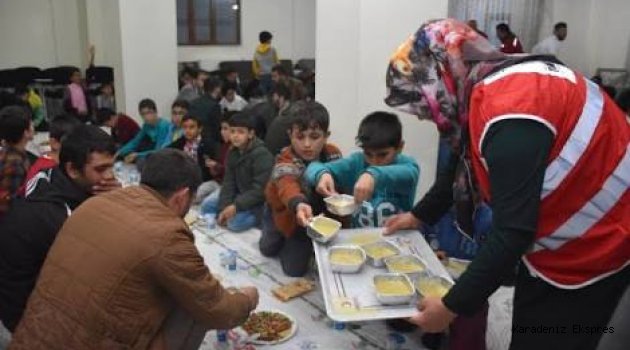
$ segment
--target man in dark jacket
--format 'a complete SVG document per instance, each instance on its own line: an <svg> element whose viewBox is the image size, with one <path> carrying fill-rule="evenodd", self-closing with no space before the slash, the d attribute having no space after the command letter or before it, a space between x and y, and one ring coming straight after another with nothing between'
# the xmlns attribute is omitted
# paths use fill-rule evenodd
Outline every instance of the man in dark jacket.
<svg viewBox="0 0 630 350"><path fill-rule="evenodd" d="M60 166L42 172L35 176L27 185L25 198L17 200L0 225L0 318L7 329L13 331L19 322L49 249L62 225L73 210L91 195L120 187L113 175L112 167L114 162L115 146L110 136L95 126L83 125L75 129L63 142L59 156Z"/></svg>
<svg viewBox="0 0 630 350"><path fill-rule="evenodd" d="M220 124L222 111L219 104L221 92L221 83L219 79L210 78L204 82L204 93L199 97L190 103L189 114L194 116L201 120L203 128L203 136L210 139L214 142L220 142L221 138L220 131Z"/></svg>
<svg viewBox="0 0 630 350"><path fill-rule="evenodd" d="M266 133L264 141L266 146L273 156L277 156L281 152L283 148L290 145L290 140L287 132L290 128L292 115L291 103L290 99L291 94L289 88L283 84L277 84L274 88L272 95L273 102L278 111L277 114L270 123Z"/></svg>

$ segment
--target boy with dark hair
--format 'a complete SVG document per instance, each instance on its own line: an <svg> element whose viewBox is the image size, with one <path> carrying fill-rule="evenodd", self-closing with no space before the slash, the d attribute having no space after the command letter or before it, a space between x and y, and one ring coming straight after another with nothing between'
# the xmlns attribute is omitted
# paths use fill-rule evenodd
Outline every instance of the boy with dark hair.
<svg viewBox="0 0 630 350"><path fill-rule="evenodd" d="M174 142L183 136L182 121L184 116L188 114L189 110L189 103L185 100L175 100L171 107L171 123L169 133L169 138L170 142Z"/></svg>
<svg viewBox="0 0 630 350"><path fill-rule="evenodd" d="M273 37L271 33L267 31L261 31L259 34L259 42L260 42L255 51L252 63L252 71L255 78L259 80L261 89L267 94L271 89L271 73L272 67L280 62L275 48L270 45Z"/></svg>
<svg viewBox="0 0 630 350"><path fill-rule="evenodd" d="M286 131L290 128L292 115L291 110L291 94L286 84L280 83L273 88L272 97L272 102L277 111L276 115L270 123L266 131L265 138L265 145L275 157L282 149L290 144L290 140Z"/></svg>
<svg viewBox="0 0 630 350"><path fill-rule="evenodd" d="M501 42L500 51L507 54L512 54L523 53L524 51L520 42L518 38L511 30L507 23L501 23L496 26L496 35Z"/></svg>
<svg viewBox="0 0 630 350"><path fill-rule="evenodd" d="M189 77L190 78L186 80L184 85L182 86L176 99L179 100L184 100L190 103L201 95L203 85L198 86L201 71L193 68L189 68L185 71L188 72Z"/></svg>
<svg viewBox="0 0 630 350"><path fill-rule="evenodd" d="M220 124L222 112L219 104L221 97L222 82L218 79L214 78L210 78L204 82L204 93L197 99L190 103L189 113L195 116L201 120L203 128L203 136L213 140L220 140Z"/></svg>
<svg viewBox="0 0 630 350"><path fill-rule="evenodd" d="M112 139L98 127L90 125L80 125L62 140L58 166L39 173L30 181L25 198L17 199L0 226L0 303L0 318L5 326L11 331L17 326L49 249L62 225L70 214L84 201L92 195L119 188L119 184L114 177L112 169L114 160L115 146Z"/></svg>
<svg viewBox="0 0 630 350"><path fill-rule="evenodd" d="M315 160L324 163L342 158L341 153L337 147L326 142L329 136L329 114L324 106L314 101L300 101L295 106L295 116L291 121L290 127L285 131L290 135L291 145L283 149L277 158L269 182L266 187L265 194L267 202L265 209L263 230L259 245L261 253L266 256L279 256L284 273L292 277L303 276L308 270L313 250L311 240L306 236L305 227L313 215L324 211L322 198L312 193L302 177L307 166Z"/></svg>
<svg viewBox="0 0 630 350"><path fill-rule="evenodd" d="M389 216L408 211L412 208L420 170L416 161L411 157L401 154L404 144L402 137L402 126L398 117L394 114L386 112L374 112L365 117L361 122L356 140L358 146L362 148L364 152L357 152L344 159L328 163L312 162L305 173L310 184L316 187L316 191L325 197L337 194L337 191L354 195L355 201L360 207L353 217L353 227L381 227Z"/></svg>
<svg viewBox="0 0 630 350"><path fill-rule="evenodd" d="M223 97L220 103L222 109L224 113L229 111L230 112L239 112L243 110L247 106L248 102L241 96L236 93L236 85L232 83L226 83L223 88Z"/></svg>
<svg viewBox="0 0 630 350"><path fill-rule="evenodd" d="M229 67L223 72L224 78L224 83L227 84L233 84L235 88L235 90L237 94L242 96L243 94L243 89L242 89L238 71L233 67Z"/></svg>
<svg viewBox="0 0 630 350"><path fill-rule="evenodd" d="M233 232L241 232L253 227L258 223L264 202L264 188L269 178L273 164L273 157L264 146L261 140L256 137L253 122L251 116L243 113L237 113L229 119L230 131L230 139L232 147L228 153L226 170L221 190L218 196L218 205L213 195L209 197L202 203L202 213L218 213L218 223L225 226Z"/></svg>
<svg viewBox="0 0 630 350"><path fill-rule="evenodd" d="M148 98L140 101L139 106L139 112L144 121L144 123L139 133L130 141L121 148L118 153L126 163L134 163L138 159L143 160L150 154L171 144L169 139L170 123L164 119L160 118L157 113L157 108L154 101Z"/></svg>
<svg viewBox="0 0 630 350"><path fill-rule="evenodd" d="M74 117L69 115L59 115L50 122L49 135L50 152L47 153L38 158L32 166L28 170L25 183L27 184L33 177L41 171L55 167L59 162L59 153L61 149L61 143L63 138L70 133L77 127L81 125L81 122Z"/></svg>
<svg viewBox="0 0 630 350"><path fill-rule="evenodd" d="M185 115L182 120L181 123L183 134L179 139L168 146L169 148L173 148L181 150L197 162L199 166L204 183L213 179L208 166L206 166L206 159L213 158L217 158L216 151L216 146L209 140L204 139L202 136L202 130L203 128L200 121L196 117L189 115Z"/></svg>
<svg viewBox="0 0 630 350"><path fill-rule="evenodd" d="M25 180L27 172L32 161L26 149L27 143L33 139L34 133L34 129L31 120L30 112L27 107L17 106L8 106L0 110L0 218L6 213L12 200L19 194Z"/></svg>
<svg viewBox="0 0 630 350"><path fill-rule="evenodd" d="M69 79L70 83L67 87L64 105L66 112L70 114L75 115L83 122L87 122L90 114L90 106L87 91L83 83L83 79L81 71L77 68L72 68L69 73L70 73Z"/></svg>
<svg viewBox="0 0 630 350"><path fill-rule="evenodd" d="M140 130L140 128L135 120L126 115L121 113L117 113L113 110L108 108L101 108L97 110L96 117L96 122L99 127L112 136L117 146L120 146L125 144L134 138Z"/></svg>
<svg viewBox="0 0 630 350"><path fill-rule="evenodd" d="M31 110L33 125L36 131L42 131L47 130L47 124L45 119L42 100L40 96L32 89L23 83L18 83L20 84L16 84L14 93L18 99L28 104Z"/></svg>

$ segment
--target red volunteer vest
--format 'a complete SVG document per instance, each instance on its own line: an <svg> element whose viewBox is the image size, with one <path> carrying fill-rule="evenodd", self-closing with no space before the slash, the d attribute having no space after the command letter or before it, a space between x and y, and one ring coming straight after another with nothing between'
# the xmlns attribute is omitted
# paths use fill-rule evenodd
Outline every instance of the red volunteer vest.
<svg viewBox="0 0 630 350"><path fill-rule="evenodd" d="M543 123L555 136L547 164L541 196L540 212L535 244L522 259L532 274L559 288L576 289L593 283L627 266L630 260L630 126L625 115L598 86L566 67L556 64L537 61L531 61L506 68L487 77L475 86L471 95L469 126L473 167L481 193L489 201L491 197L487 168L481 152L485 134L494 123L507 119L527 119Z"/></svg>

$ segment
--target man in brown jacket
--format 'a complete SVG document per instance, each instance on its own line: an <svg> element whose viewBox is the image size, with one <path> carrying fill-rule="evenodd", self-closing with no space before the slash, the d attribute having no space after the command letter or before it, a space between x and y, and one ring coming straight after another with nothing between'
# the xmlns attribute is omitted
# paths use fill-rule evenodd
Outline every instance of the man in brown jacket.
<svg viewBox="0 0 630 350"><path fill-rule="evenodd" d="M23 317L8 349L151 349L175 348L172 341L185 342L188 349L198 347L207 329L228 329L240 325L257 305L258 295L255 288L249 287L231 291L225 290L209 271L194 244L192 235L182 218L188 210L196 189L201 181L199 169L192 159L179 150L164 149L149 157L142 173L141 187L129 187L91 198L81 205L65 223L49 252ZM182 323L169 321L185 313L202 327L202 332L190 330L198 336L196 345L191 345L185 333L173 334L171 326L181 327Z"/></svg>

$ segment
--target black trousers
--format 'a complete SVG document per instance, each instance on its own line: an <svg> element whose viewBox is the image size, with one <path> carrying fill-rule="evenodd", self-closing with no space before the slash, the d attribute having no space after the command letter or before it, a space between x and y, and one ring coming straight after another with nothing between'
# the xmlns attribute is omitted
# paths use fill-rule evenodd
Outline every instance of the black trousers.
<svg viewBox="0 0 630 350"><path fill-rule="evenodd" d="M313 253L313 247L311 239L307 236L304 228L298 228L290 238L287 238L278 231L275 227L271 213L266 204L263 211L262 232L259 242L259 249L264 256L271 257L278 256L284 273L288 276L293 277L302 277L308 272L311 266L311 261Z"/></svg>
<svg viewBox="0 0 630 350"><path fill-rule="evenodd" d="M532 277L525 266L521 266L516 280L513 315L511 350L541 350L546 349L569 350L589 350L596 349L599 340L605 332L627 332L628 330L606 328L611 317L630 280L630 266L593 284L583 288L571 290L557 288L538 278Z"/></svg>

